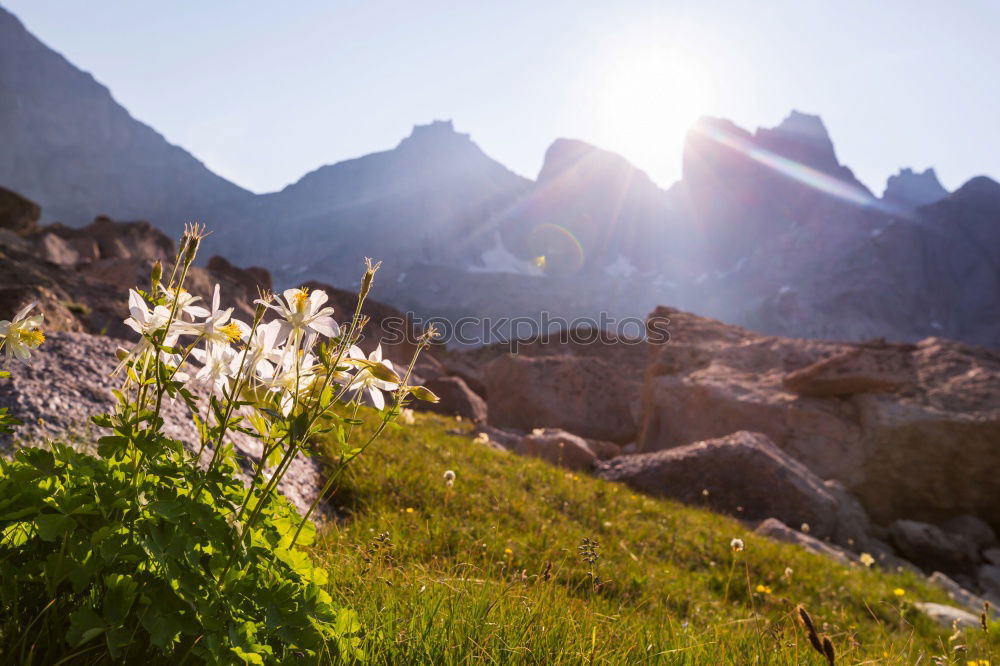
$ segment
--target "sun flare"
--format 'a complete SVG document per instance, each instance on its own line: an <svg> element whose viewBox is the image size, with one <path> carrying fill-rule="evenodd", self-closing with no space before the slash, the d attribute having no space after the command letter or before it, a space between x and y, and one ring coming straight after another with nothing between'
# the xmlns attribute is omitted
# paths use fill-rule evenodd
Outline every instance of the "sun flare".
<svg viewBox="0 0 1000 666"><path fill-rule="evenodd" d="M686 55L665 50L653 51L626 55L607 68L598 97L601 131L608 146L623 153L641 166L655 172L658 166L677 152L686 131L698 117L706 113L712 96L709 81L697 62Z"/></svg>

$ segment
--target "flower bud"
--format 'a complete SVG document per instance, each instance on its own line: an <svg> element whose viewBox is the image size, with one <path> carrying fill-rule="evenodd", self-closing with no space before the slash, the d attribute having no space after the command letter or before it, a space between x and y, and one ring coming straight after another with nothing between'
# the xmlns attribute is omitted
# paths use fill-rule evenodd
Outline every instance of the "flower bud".
<svg viewBox="0 0 1000 666"><path fill-rule="evenodd" d="M161 280L163 270L161 260L156 260L153 264L151 272L151 290L155 293L158 285Z"/></svg>

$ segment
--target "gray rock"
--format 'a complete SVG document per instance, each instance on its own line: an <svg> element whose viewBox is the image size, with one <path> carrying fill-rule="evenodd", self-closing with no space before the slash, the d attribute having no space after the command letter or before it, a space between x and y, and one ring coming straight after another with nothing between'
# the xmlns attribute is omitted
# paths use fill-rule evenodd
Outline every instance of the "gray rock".
<svg viewBox="0 0 1000 666"><path fill-rule="evenodd" d="M652 453L621 456L601 464L596 473L600 478L623 482L640 491L673 498L689 504L702 505L743 519L756 521L774 517L790 525L808 524L812 535L821 539L834 537L838 522L838 501L817 477L774 445L768 437L759 433L741 431L728 436Z"/></svg>
<svg viewBox="0 0 1000 666"><path fill-rule="evenodd" d="M985 602L984 599L968 590L960 585L954 580L941 572L935 572L928 577L928 581L942 590L954 601L963 607L974 612L981 612ZM993 608L994 615L1000 615L1000 609Z"/></svg>
<svg viewBox="0 0 1000 666"><path fill-rule="evenodd" d="M983 558L987 563L1000 567L1000 548L988 548L983 550L981 554Z"/></svg>
<svg viewBox="0 0 1000 666"><path fill-rule="evenodd" d="M631 409L636 388L623 378L615 366L600 359L565 356L532 357L506 354L490 362L484 371L490 424L495 426L528 430L537 427L561 428L584 437L621 442L627 442L635 437L636 428Z"/></svg>
<svg viewBox="0 0 1000 666"><path fill-rule="evenodd" d="M996 566L989 564L984 564L977 568L977 580L986 595L995 598L1000 597L1000 566Z"/></svg>
<svg viewBox="0 0 1000 666"><path fill-rule="evenodd" d="M789 527L782 522L774 518L769 518L758 525L755 530L756 533L778 541L795 544L813 553L831 558L845 565L858 560L857 556L845 549L824 542L809 535L793 529Z"/></svg>
<svg viewBox="0 0 1000 666"><path fill-rule="evenodd" d="M598 459L596 455L590 448L586 440L563 430L550 428L536 430L520 439L513 449L517 454L538 457L551 463L574 470L589 471L593 468Z"/></svg>
<svg viewBox="0 0 1000 666"><path fill-rule="evenodd" d="M927 570L938 570L950 573L967 571L977 559L976 554L967 541L930 524L911 520L897 520L890 525L890 537L893 545L902 556Z"/></svg>
<svg viewBox="0 0 1000 666"><path fill-rule="evenodd" d="M997 539L996 534L989 524L976 516L965 514L949 519L942 527L953 534L961 536L969 542L974 550L978 551L984 547L996 543Z"/></svg>
<svg viewBox="0 0 1000 666"><path fill-rule="evenodd" d="M957 622L958 626L968 628L979 626L980 620L978 616L959 608L931 602L918 602L914 604L916 607L942 626L949 627Z"/></svg>

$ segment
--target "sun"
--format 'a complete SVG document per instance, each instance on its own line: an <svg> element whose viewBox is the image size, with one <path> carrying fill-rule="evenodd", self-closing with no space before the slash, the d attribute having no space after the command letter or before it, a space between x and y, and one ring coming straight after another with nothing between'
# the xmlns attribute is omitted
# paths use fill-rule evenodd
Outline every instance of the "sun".
<svg viewBox="0 0 1000 666"><path fill-rule="evenodd" d="M684 135L691 125L708 110L711 94L709 82L697 61L680 52L663 49L654 49L644 52L623 54L606 67L597 94L599 131L607 147L621 153L654 176L663 172L667 164L679 164Z"/></svg>

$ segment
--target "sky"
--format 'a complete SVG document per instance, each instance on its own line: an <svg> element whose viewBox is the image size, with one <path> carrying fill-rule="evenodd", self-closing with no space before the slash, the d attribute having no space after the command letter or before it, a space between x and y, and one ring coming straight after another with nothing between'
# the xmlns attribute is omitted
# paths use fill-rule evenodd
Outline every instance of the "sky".
<svg viewBox="0 0 1000 666"><path fill-rule="evenodd" d="M899 167L935 168L946 189L955 189L972 176L985 174L1000 179L1000 92L994 69L1000 61L1000 1L893 0L619 1L506 0L493 2L341 0L0 0L41 40L100 81L135 116L198 157L219 174L257 193L278 190L319 166L393 147L417 124L448 118L491 156L527 178L538 174L547 147L558 137L576 138L622 154L665 188L680 177L684 131L701 115L725 117L748 129L776 125L793 109L822 116L841 160L876 194Z"/></svg>

